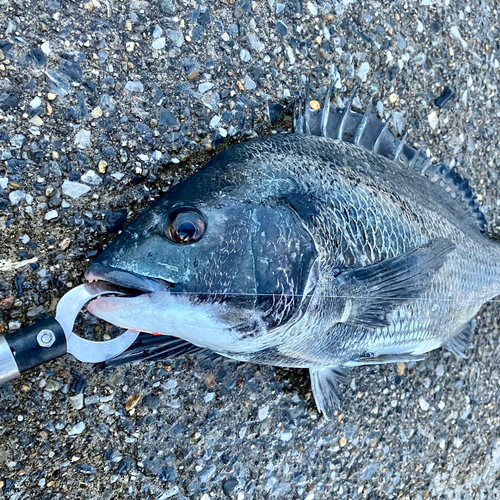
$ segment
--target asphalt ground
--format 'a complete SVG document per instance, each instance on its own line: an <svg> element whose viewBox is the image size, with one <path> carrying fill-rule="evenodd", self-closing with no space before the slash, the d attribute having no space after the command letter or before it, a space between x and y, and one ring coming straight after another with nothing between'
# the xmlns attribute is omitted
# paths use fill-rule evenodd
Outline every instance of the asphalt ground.
<svg viewBox="0 0 500 500"><path fill-rule="evenodd" d="M452 165L469 180L487 218L490 238L500 237L500 193L498 155L499 18L494 2L309 2L294 0L196 2L192 0L59 2L54 0L26 2L0 1L0 327L6 333L52 314L62 293L83 282L83 271L113 235L156 197L201 166L220 149L251 137L291 128L289 107L299 89L299 75L309 75L313 91L323 95L334 63L342 77L342 87L333 99L342 105L357 81L361 83L357 105L363 109L373 97L382 116L394 121L394 129L410 130L409 142L428 148L436 159ZM298 499L459 499L500 498L498 305L492 302L482 309L467 361L439 349L417 364L367 367L354 370L336 419L327 423L315 410L307 372L224 361L183 358L104 370L66 356L36 369L0 389L0 492L5 499L256 499L275 498ZM105 329L87 314L79 325L83 336ZM454 94L442 108L434 103L447 86ZM285 110L275 123L269 121L268 102L273 111Z"/></svg>

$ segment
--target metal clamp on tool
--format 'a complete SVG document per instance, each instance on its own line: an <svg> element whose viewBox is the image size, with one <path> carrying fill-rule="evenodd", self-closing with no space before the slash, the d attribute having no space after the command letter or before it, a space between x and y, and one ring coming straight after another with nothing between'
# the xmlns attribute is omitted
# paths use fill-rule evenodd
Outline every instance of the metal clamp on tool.
<svg viewBox="0 0 500 500"><path fill-rule="evenodd" d="M0 335L0 384L16 378L23 372L69 352L77 359L82 362L97 363L109 360L125 351L137 338L140 332L133 330L128 330L118 337L109 341L101 342L91 341L77 336L73 331L75 321L82 307L93 298L106 293L118 293L112 290L106 291L95 289L90 283L73 288L62 297L57 306L55 319L44 320L28 327L7 335Z"/></svg>

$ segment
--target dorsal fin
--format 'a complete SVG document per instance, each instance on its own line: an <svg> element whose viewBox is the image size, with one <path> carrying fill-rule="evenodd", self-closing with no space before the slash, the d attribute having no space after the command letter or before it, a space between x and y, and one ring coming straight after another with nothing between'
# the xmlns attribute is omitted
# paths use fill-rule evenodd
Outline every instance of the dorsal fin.
<svg viewBox="0 0 500 500"><path fill-rule="evenodd" d="M384 122L378 116L374 106L370 104L364 114L352 111L351 107L357 87L347 101L346 106L342 109L334 107L330 101L333 84L329 86L323 107L319 110L311 110L309 102L310 85L308 80L304 90L300 95L295 105L294 122L294 132L303 133L332 138L356 144L391 160L399 162L441 187L446 193L464 208L477 222L481 231L485 232L487 228L486 220L473 194L468 181L462 177L454 170L443 163L437 164L432 162L432 158L427 156L423 149L415 149L406 142L406 135L400 140L389 127L389 121Z"/></svg>

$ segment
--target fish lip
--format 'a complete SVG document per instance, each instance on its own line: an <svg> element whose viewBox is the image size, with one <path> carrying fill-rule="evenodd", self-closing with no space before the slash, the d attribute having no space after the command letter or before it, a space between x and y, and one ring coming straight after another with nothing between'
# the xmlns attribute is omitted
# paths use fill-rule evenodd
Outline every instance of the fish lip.
<svg viewBox="0 0 500 500"><path fill-rule="evenodd" d="M86 280L90 282L93 288L97 290L108 291L116 291L123 295L130 296L135 296L145 294L151 294L160 291L165 291L173 286L173 283L155 278L151 278L118 268L98 263L93 263L85 272L84 276Z"/></svg>

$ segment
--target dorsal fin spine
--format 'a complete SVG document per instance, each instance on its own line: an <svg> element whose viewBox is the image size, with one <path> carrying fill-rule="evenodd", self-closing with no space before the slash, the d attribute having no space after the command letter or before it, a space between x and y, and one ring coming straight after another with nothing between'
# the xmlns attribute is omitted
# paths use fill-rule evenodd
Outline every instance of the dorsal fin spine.
<svg viewBox="0 0 500 500"><path fill-rule="evenodd" d="M297 101L294 111L294 129L296 133L312 133L325 137L335 138L344 142L350 142L394 161L400 162L442 188L448 195L463 206L477 221L481 231L485 231L487 226L485 218L477 203L467 180L462 178L457 172L444 164L432 164L432 157L428 157L423 148L415 149L406 142L408 130L401 140L389 129L390 120L383 122L377 115L370 105L363 115L350 110L360 84L356 85L342 110L332 106L331 99L332 92L336 85L336 81L333 77L328 87L323 108L319 113L312 113L309 100L310 90L309 80Z"/></svg>

